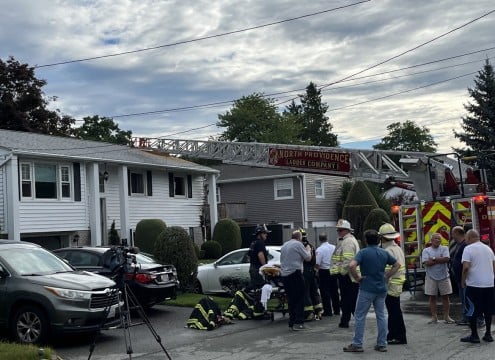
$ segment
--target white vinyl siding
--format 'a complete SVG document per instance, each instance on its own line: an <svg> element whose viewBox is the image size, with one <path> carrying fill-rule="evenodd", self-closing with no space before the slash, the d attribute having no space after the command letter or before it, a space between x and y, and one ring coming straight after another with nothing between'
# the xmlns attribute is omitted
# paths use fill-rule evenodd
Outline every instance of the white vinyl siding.
<svg viewBox="0 0 495 360"><path fill-rule="evenodd" d="M274 182L274 199L277 200L293 199L294 196L293 191L293 180L292 178L289 178L285 179L275 179Z"/></svg>

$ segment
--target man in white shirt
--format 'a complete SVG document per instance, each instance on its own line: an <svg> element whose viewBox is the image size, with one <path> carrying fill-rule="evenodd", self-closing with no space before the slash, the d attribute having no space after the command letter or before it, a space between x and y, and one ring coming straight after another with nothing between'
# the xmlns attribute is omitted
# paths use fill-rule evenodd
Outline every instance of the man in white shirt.
<svg viewBox="0 0 495 360"><path fill-rule="evenodd" d="M471 334L465 337L461 338L461 342L481 343L477 332L477 318L482 314L485 320L486 331L483 340L487 342L493 342L493 338L491 334L491 326L493 310L494 296L494 283L495 257L491 248L480 241L479 233L475 230L471 229L466 234L466 246L462 255L462 260L463 268L462 273L461 286L466 288L466 304L468 308L467 315L469 319Z"/></svg>
<svg viewBox="0 0 495 360"><path fill-rule="evenodd" d="M326 234L320 234L319 237L320 245L316 251L316 262L315 267L318 271L319 285L323 306L323 316L333 316L332 305L335 313L338 314L340 310L339 303L339 298L336 280L331 278L330 272L331 258L335 250L335 245L328 243Z"/></svg>

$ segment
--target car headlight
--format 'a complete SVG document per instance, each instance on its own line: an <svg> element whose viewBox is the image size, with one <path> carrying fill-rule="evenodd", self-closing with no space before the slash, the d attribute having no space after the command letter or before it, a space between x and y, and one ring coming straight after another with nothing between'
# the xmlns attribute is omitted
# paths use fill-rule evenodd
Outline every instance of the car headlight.
<svg viewBox="0 0 495 360"><path fill-rule="evenodd" d="M45 286L46 289L55 295L62 298L72 300L88 300L91 298L91 294L89 293L90 292L71 289L67 289L51 287Z"/></svg>

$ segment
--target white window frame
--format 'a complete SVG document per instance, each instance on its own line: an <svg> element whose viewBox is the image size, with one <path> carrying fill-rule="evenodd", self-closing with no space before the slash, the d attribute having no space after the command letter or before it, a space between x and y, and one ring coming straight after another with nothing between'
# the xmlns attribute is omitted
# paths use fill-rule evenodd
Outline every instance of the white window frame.
<svg viewBox="0 0 495 360"><path fill-rule="evenodd" d="M326 198L325 197L325 191L324 180L322 179L316 179L314 184L315 186L315 198L322 199Z"/></svg>
<svg viewBox="0 0 495 360"><path fill-rule="evenodd" d="M146 185L147 185L146 178L146 174L142 172L138 171L131 171L130 173L130 177L131 185L130 183L131 196L145 196L147 192ZM142 181L142 192L135 192L133 187L133 183L132 180L133 176L140 176Z"/></svg>
<svg viewBox="0 0 495 360"><path fill-rule="evenodd" d="M74 197L73 168L71 164L60 164L43 161L20 161L19 165L20 169L19 184L20 186L21 200L46 201L73 201ZM36 165L46 165L55 166L56 176L56 196L53 198L37 198L36 193L36 186L35 171ZM22 185L24 182L29 183L30 189L30 196L24 196ZM63 185L69 186L69 196L64 196L62 191ZM62 175L62 169L67 169L66 177ZM22 171L27 168L28 172Z"/></svg>
<svg viewBox="0 0 495 360"><path fill-rule="evenodd" d="M274 199L277 200L283 200L292 199L294 198L293 179L294 178L284 178L280 179L275 179L274 182ZM279 193L282 191L288 191L286 190L290 190L290 195L283 195Z"/></svg>

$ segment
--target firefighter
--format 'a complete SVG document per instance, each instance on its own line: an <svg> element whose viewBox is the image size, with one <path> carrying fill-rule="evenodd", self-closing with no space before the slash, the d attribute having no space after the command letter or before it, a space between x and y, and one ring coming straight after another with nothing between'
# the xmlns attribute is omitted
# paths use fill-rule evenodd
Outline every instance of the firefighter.
<svg viewBox="0 0 495 360"><path fill-rule="evenodd" d="M317 283L315 267L316 263L316 254L314 246L311 245L308 240L306 231L301 227L299 230L302 236L302 242L305 247L309 246L311 253L311 259L303 262L303 275L305 283L305 288L304 315L306 321L317 320L321 319L323 311L323 307Z"/></svg>
<svg viewBox="0 0 495 360"><path fill-rule="evenodd" d="M336 225L338 240L334 254L332 257L331 274L338 274L338 280L340 293L341 315L339 326L341 328L348 328L351 315L354 313L359 286L357 282L351 278L349 271L349 264L359 250L359 244L353 235L351 225L348 220L339 219Z"/></svg>
<svg viewBox="0 0 495 360"><path fill-rule="evenodd" d="M249 251L250 265L249 271L250 277L250 282L249 289L253 290L261 288L265 283L264 279L259 273L259 268L264 265L268 263L268 253L266 249L265 243L267 239L268 235L271 231L267 229L266 224L256 226L254 234L257 238L251 243Z"/></svg>
<svg viewBox="0 0 495 360"><path fill-rule="evenodd" d="M387 286L387 295L385 301L388 314L388 328L387 341L389 345L403 344L407 344L406 329L400 305L400 298L405 280L405 257L403 252L396 242L400 235L396 230L392 224L386 223L379 228L379 232L382 242L382 248L395 258L400 266L399 270L389 278ZM387 265L385 270L389 271L391 266Z"/></svg>

